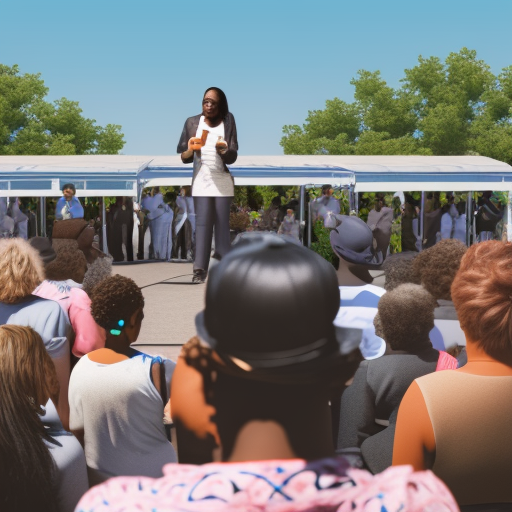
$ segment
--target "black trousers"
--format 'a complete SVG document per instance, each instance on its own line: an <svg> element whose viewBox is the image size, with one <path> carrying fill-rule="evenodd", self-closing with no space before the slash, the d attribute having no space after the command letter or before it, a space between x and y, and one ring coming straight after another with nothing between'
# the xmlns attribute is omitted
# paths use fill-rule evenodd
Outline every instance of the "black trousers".
<svg viewBox="0 0 512 512"><path fill-rule="evenodd" d="M229 221L230 208L233 197L194 197L194 207L196 215L196 245L194 269L208 270L212 242L213 228L215 227L215 253L221 257L228 253L231 247Z"/></svg>

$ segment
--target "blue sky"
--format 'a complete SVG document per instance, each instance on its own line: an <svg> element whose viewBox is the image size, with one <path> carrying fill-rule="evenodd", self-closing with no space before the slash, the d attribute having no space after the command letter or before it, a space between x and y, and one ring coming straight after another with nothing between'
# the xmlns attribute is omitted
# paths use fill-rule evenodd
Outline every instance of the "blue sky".
<svg viewBox="0 0 512 512"><path fill-rule="evenodd" d="M354 98L350 81L360 69L379 70L390 86L397 86L405 68L414 67L419 55L444 57L465 47L477 50L479 57L487 62L495 73L512 63L512 0L430 0L421 2L410 0L258 0L238 0L179 2L175 0L45 0L2 0L0 4L0 64L18 64L22 72L41 73L49 92L49 101L64 96L79 102L86 116L97 120L100 125L111 123L122 125L126 141L123 154L156 155L174 154L185 118L200 113L202 94L211 85L225 90L238 127L240 154L283 154L279 142L284 124L303 124L309 110L322 109L326 100L337 97L350 102Z"/></svg>

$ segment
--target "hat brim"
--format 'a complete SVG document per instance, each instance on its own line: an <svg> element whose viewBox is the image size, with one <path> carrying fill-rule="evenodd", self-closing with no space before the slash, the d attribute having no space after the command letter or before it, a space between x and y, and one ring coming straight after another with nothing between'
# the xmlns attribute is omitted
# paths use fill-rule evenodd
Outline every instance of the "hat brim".
<svg viewBox="0 0 512 512"><path fill-rule="evenodd" d="M338 256L351 263L365 266L370 269L377 269L383 264L384 258L381 251L374 252L369 250L364 253L357 253L348 249L342 247L336 244L333 244L333 249Z"/></svg>

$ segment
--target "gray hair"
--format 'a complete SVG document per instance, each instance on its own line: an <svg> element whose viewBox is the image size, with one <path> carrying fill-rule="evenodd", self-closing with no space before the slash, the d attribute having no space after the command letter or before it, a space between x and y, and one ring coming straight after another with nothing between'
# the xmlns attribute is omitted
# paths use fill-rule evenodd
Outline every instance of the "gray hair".
<svg viewBox="0 0 512 512"><path fill-rule="evenodd" d="M99 257L89 265L83 281L83 290L90 296L95 286L96 286L102 281L112 275L112 263L113 259L111 256Z"/></svg>
<svg viewBox="0 0 512 512"><path fill-rule="evenodd" d="M429 292L419 285L408 283L400 285L382 296L378 305L378 319L374 320L377 333L383 337L393 350L405 350L429 340L429 334L434 326L434 311L437 306L437 302Z"/></svg>

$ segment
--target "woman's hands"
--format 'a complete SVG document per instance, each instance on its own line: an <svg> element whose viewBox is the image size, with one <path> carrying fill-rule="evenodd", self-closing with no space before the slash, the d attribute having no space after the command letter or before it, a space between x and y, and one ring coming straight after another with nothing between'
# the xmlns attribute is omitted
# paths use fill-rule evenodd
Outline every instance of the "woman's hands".
<svg viewBox="0 0 512 512"><path fill-rule="evenodd" d="M216 143L216 150L219 155L224 155L226 154L228 150L228 146L226 141L221 137L219 137L217 142Z"/></svg>

